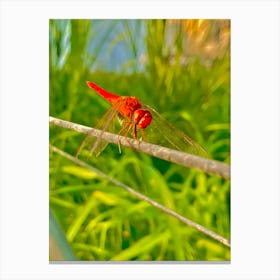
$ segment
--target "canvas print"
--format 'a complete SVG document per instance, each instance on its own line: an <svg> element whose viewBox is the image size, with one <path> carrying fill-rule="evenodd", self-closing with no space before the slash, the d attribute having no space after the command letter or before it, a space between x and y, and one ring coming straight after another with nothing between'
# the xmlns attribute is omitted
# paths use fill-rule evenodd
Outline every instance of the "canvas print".
<svg viewBox="0 0 280 280"><path fill-rule="evenodd" d="M173 261L214 261L227 262L231 260L230 227L230 25L230 19L78 19L49 19L49 212L49 261L133 262L144 261L154 262Z"/></svg>

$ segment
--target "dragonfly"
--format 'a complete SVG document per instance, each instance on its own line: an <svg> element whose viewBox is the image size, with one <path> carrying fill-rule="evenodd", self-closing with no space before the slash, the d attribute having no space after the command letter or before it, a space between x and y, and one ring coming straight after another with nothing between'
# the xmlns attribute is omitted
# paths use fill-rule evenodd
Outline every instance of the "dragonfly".
<svg viewBox="0 0 280 280"><path fill-rule="evenodd" d="M113 106L110 108L99 121L95 127L103 132L105 131L114 133L118 130L118 135L122 135L126 138L131 135L137 141L148 141L152 143L201 156L207 157L208 154L204 148L194 140L179 129L174 126L153 108L146 104L141 102L139 98L132 96L121 96L107 91L98 85L90 81L86 81L87 85ZM94 140L89 151L89 156L91 156L94 151L97 157L107 146L108 142L102 140L102 132L99 137ZM92 142L92 137L89 133L80 145L76 153L77 158L81 151L87 142ZM117 128L116 119L119 119L119 128ZM119 145L119 152L120 150L120 143Z"/></svg>

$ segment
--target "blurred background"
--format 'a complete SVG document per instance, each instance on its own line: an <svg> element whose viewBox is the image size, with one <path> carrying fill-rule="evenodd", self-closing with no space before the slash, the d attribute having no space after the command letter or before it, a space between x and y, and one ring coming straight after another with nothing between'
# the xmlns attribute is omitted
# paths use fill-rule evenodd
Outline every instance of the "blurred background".
<svg viewBox="0 0 280 280"><path fill-rule="evenodd" d="M50 116L93 127L111 106L85 85L87 80L93 81L107 90L120 95L137 96L140 100L156 109L163 117L205 147L211 158L230 164L230 20L167 20L49 20L49 60ZM50 157L50 260L215 260L230 260L230 249L161 212L145 202L136 199L117 187L90 172L51 152ZM125 148L120 155L116 145L110 144L99 157L92 156L88 162L103 172L190 219L225 237L230 240L230 181L186 168ZM74 155L85 136L50 124L50 143L67 152Z"/></svg>

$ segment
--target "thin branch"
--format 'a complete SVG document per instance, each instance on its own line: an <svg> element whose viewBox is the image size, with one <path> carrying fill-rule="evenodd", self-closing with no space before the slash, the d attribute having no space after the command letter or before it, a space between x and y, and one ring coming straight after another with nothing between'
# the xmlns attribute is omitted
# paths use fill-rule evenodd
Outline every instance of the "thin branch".
<svg viewBox="0 0 280 280"><path fill-rule="evenodd" d="M50 123L72 130L95 137L102 135L102 139L107 141L111 143L120 144L124 146L129 147L134 149L162 159L168 161L179 164L186 167L193 168L212 174L220 176L226 179L230 179L230 166L224 163L219 162L214 160L207 159L179 151L156 145L142 141L140 142L133 139L129 138L106 132L78 124L63 120L52 117L49 118Z"/></svg>
<svg viewBox="0 0 280 280"><path fill-rule="evenodd" d="M182 216L176 212L164 206L144 195L136 191L130 187L112 178L99 170L69 154L61 150L54 146L50 145L50 149L54 152L81 166L82 166L92 171L104 179L125 190L133 195L139 199L147 202L158 209L176 218L185 224L214 239L226 246L230 248L230 241L214 232L206 228L201 225L196 223L189 219Z"/></svg>

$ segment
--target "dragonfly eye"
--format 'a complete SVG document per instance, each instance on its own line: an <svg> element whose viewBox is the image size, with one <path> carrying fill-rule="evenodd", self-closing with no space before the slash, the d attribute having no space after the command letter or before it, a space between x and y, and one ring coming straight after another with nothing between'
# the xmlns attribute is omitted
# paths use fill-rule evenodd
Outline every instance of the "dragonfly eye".
<svg viewBox="0 0 280 280"><path fill-rule="evenodd" d="M149 110L148 110L139 109L134 111L132 119L133 123L137 125L137 127L141 128L145 128L150 124L152 120L152 116Z"/></svg>

